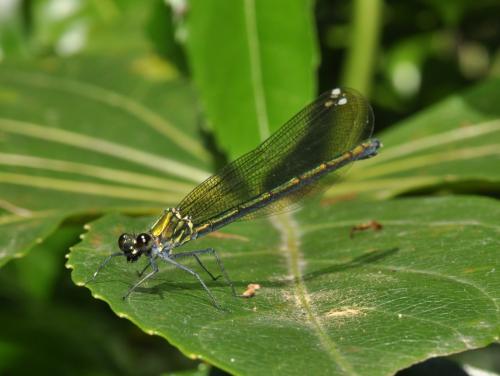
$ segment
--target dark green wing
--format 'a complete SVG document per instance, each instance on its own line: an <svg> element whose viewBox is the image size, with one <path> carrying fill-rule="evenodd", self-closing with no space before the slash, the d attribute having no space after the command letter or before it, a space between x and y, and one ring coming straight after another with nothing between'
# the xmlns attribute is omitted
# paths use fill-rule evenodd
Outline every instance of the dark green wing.
<svg viewBox="0 0 500 376"><path fill-rule="evenodd" d="M194 224L199 225L263 193L273 189L325 162L332 160L350 150L371 136L373 131L373 113L369 104L363 96L355 90L342 88L324 93L292 118L258 147L227 165L216 174L207 179L187 195L178 206L182 214L191 216ZM278 209L297 201L303 196L314 190L313 187L304 187L269 207ZM335 171L329 175L335 176Z"/></svg>

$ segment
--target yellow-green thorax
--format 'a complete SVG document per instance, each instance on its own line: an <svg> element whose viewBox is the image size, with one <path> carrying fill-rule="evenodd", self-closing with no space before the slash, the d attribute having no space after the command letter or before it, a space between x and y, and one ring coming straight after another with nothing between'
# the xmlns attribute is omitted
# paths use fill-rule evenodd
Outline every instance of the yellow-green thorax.
<svg viewBox="0 0 500 376"><path fill-rule="evenodd" d="M163 247L167 246L170 249L181 245L192 239L195 235L193 228L193 224L191 220L188 216L182 216L178 209L174 208L169 208L164 211L164 213L150 229L151 234L159 244Z"/></svg>

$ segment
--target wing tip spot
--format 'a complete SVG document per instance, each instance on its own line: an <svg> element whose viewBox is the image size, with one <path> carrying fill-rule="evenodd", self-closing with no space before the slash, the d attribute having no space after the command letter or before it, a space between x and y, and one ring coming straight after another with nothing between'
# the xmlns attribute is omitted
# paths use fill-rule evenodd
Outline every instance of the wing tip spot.
<svg viewBox="0 0 500 376"><path fill-rule="evenodd" d="M343 97L339 99L337 103L339 104L337 105L344 105L348 103L348 102L347 98Z"/></svg>
<svg viewBox="0 0 500 376"><path fill-rule="evenodd" d="M338 98L342 93L341 89L337 87L337 88L332 89L331 94L331 98L334 99Z"/></svg>

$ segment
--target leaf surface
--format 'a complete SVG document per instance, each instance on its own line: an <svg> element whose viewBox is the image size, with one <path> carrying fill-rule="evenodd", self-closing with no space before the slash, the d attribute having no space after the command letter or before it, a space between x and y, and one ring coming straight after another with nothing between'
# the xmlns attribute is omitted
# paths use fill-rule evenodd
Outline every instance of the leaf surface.
<svg viewBox="0 0 500 376"><path fill-rule="evenodd" d="M138 278L136 272L146 264L127 264L123 258L116 259L88 286L95 297L105 300L119 316L128 318L148 333L160 335L189 355L204 359L232 373L249 375L266 373L311 374L386 375L432 356L444 355L483 346L500 338L500 287L498 250L500 246L500 206L495 200L467 197L394 200L377 203L342 203L332 207L310 206L293 218L286 215L272 219L272 227L267 220L233 224L223 231L187 244L182 250L216 247L239 293L243 292L249 283L258 283L262 287L252 299L236 299L222 280L213 283L202 275L224 310L215 309L197 280L181 271L160 263L160 272L124 301L121 297ZM106 255L116 251L116 239L122 231L144 231L155 218L131 218L110 214L90 224L83 241L72 249L68 262L75 283L81 284L89 278ZM383 226L379 231L369 230L349 236L351 227L377 220ZM213 274L218 272L214 261L206 257L204 261ZM193 260L185 260L185 264L202 273Z"/></svg>

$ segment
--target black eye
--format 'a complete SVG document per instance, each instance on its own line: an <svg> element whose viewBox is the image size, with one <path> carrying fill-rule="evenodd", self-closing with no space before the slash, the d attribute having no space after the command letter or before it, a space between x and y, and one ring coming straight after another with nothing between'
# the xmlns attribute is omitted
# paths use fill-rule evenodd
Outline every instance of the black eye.
<svg viewBox="0 0 500 376"><path fill-rule="evenodd" d="M134 250L135 240L132 235L125 233L119 237L118 241L118 245L121 250L125 253L129 253L133 251Z"/></svg>
<svg viewBox="0 0 500 376"><path fill-rule="evenodd" d="M151 247L152 243L152 238L150 234L144 233L142 233L137 236L136 241L136 246L139 250L144 251L148 250Z"/></svg>

